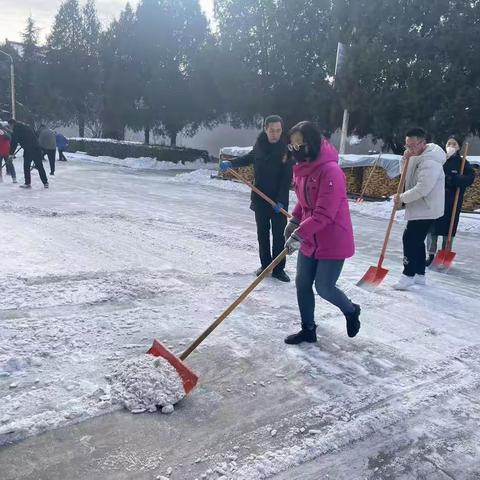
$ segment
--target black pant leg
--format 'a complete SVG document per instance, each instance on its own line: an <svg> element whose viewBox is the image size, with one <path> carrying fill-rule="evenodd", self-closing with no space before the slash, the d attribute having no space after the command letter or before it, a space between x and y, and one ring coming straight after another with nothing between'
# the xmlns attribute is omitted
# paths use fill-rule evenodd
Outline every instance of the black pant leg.
<svg viewBox="0 0 480 480"><path fill-rule="evenodd" d="M31 153L27 151L28 152L24 152L24 173L25 185L30 185L31 183L31 164L33 159Z"/></svg>
<svg viewBox="0 0 480 480"><path fill-rule="evenodd" d="M276 213L272 208L271 215L271 222L272 228L273 244L272 257L275 258L281 253L284 248L285 240L284 236L284 232L287 222L286 217L281 213ZM274 271L280 271L284 270L286 264L286 260L285 258L275 267Z"/></svg>
<svg viewBox="0 0 480 480"><path fill-rule="evenodd" d="M404 266L403 274L412 277L416 274L425 275L425 265L426 255L425 240L429 230L434 220L414 220L408 222L405 230L403 236Z"/></svg>
<svg viewBox="0 0 480 480"><path fill-rule="evenodd" d="M55 172L55 159L56 151L54 150L48 150L47 153L50 165L50 172L53 173Z"/></svg>
<svg viewBox="0 0 480 480"><path fill-rule="evenodd" d="M270 213L267 209L256 206L255 211L255 217L257 229L257 236L259 247L259 255L262 268L266 268L270 264L272 260L270 242Z"/></svg>
<svg viewBox="0 0 480 480"><path fill-rule="evenodd" d="M48 179L43 165L43 159L42 155L40 151L32 153L32 159L36 167L39 174L41 180L44 185L48 183Z"/></svg>
<svg viewBox="0 0 480 480"><path fill-rule="evenodd" d="M418 244L416 249L417 255L417 259L415 263L415 274L421 275L425 275L426 263L426 239L429 232L433 224L434 220L419 220L417 226L418 238Z"/></svg>

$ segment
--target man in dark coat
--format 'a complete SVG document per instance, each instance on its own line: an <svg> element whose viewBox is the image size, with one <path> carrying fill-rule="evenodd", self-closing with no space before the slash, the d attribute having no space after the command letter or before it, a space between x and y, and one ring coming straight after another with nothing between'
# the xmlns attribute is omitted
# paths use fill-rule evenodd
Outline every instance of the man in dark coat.
<svg viewBox="0 0 480 480"><path fill-rule="evenodd" d="M472 185L475 179L475 174L471 165L467 160L465 163L463 174L460 174L462 159L460 151L462 147L462 142L457 138L452 136L448 140L446 146L447 156L447 160L443 166L445 177L445 208L444 215L435 221L427 239L428 250L429 256L427 260L427 265L431 264L435 256L437 249L438 236L443 236L442 248L445 249L452 217L455 194L458 188L460 189L458 202L455 214L454 226L452 233L452 239L456 234L465 191L468 187Z"/></svg>
<svg viewBox="0 0 480 480"><path fill-rule="evenodd" d="M13 155L19 143L23 149L24 163L24 170L25 184L20 186L23 188L31 188L31 163L33 161L39 173L42 182L45 188L49 186L47 176L43 166L42 159L43 158L42 151L39 145L37 137L31 127L25 124L12 119L8 122L12 130L11 144L10 153Z"/></svg>
<svg viewBox="0 0 480 480"><path fill-rule="evenodd" d="M260 134L251 152L232 161L225 161L221 163L221 170L225 172L229 168L234 168L246 166L253 164L255 177L255 186L266 195L277 203L275 208L255 193L251 194L251 208L255 213L261 266L256 272L257 277L283 249L285 240L283 233L286 226L287 219L279 210L283 208L288 211L289 195L292 178L292 167L287 158L287 150L283 132L283 122L280 116L273 115L265 118L264 129ZM289 282L290 279L284 270L286 264L285 259L273 269L272 276L283 282ZM271 248L270 237L270 230L272 231L273 243L273 248Z"/></svg>

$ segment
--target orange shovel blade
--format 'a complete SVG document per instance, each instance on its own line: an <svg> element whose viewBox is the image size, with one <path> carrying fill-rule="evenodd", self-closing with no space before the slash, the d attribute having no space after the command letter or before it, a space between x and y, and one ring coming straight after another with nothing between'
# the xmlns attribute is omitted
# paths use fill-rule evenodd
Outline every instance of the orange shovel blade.
<svg viewBox="0 0 480 480"><path fill-rule="evenodd" d="M388 273L388 270L381 267L373 267L373 266L368 269L366 273L362 278L356 285L367 290L372 290L379 286L384 279Z"/></svg>
<svg viewBox="0 0 480 480"><path fill-rule="evenodd" d="M432 263L435 267L441 267L450 268L452 265L456 255L456 253L452 251L446 250L441 250L439 251L438 251Z"/></svg>
<svg viewBox="0 0 480 480"><path fill-rule="evenodd" d="M181 378L183 383L184 389L187 395L196 385L198 381L198 376L190 369L186 366L184 362L177 357L166 347L156 339L154 339L152 346L146 353L157 357L161 357L167 360L175 369Z"/></svg>

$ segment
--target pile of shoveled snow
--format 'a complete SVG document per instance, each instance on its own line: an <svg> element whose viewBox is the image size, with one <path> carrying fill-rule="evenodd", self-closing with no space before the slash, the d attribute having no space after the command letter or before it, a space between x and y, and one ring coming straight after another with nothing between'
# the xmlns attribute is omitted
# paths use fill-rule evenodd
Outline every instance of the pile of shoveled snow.
<svg viewBox="0 0 480 480"><path fill-rule="evenodd" d="M141 413L147 411L154 412L159 407L163 407L161 412L168 413L173 412L173 405L184 397L185 393L182 381L175 369L165 359L145 354L140 356L124 360L115 369L108 379L111 384L111 394L112 402L124 405L129 410L134 413Z"/></svg>

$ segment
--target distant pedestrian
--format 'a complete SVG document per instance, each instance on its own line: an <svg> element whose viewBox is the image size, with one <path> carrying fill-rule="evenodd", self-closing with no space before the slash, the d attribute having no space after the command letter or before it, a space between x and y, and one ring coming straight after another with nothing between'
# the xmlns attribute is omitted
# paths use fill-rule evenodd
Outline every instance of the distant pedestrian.
<svg viewBox="0 0 480 480"><path fill-rule="evenodd" d="M18 122L12 118L8 122L12 132L10 151L10 154L13 155L19 143L23 149L24 163L24 170L25 184L20 186L23 188L31 188L31 163L34 162L40 176L40 178L45 188L49 188L48 180L42 161L42 152L36 135L31 127L21 122Z"/></svg>
<svg viewBox="0 0 480 480"><path fill-rule="evenodd" d="M6 174L11 176L13 183L17 183L16 177L16 173L15 168L13 162L13 157L10 153L10 142L11 136L8 127L8 123L4 122L0 123L0 182L3 182L2 169L3 165L2 164L4 161L6 168Z"/></svg>
<svg viewBox="0 0 480 480"><path fill-rule="evenodd" d="M59 154L59 161L67 161L67 159L64 154L64 152L68 147L69 143L67 138L62 134L57 132L56 137L56 144Z"/></svg>
<svg viewBox="0 0 480 480"><path fill-rule="evenodd" d="M50 165L50 175L54 176L55 170L56 142L56 138L55 133L50 129L44 125L41 125L39 131L39 144L42 150L42 154L47 155Z"/></svg>

